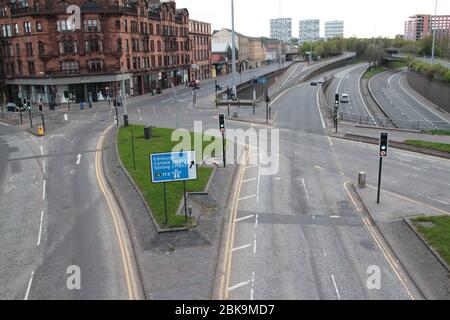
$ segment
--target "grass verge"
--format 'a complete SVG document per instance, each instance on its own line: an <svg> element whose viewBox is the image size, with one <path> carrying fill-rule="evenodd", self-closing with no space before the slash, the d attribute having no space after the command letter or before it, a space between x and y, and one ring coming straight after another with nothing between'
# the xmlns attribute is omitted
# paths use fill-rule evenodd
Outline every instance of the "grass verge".
<svg viewBox="0 0 450 320"><path fill-rule="evenodd" d="M418 140L406 140L405 143L409 145L412 145L424 147L435 150L447 152L450 152L450 144L441 143L433 142Z"/></svg>
<svg viewBox="0 0 450 320"><path fill-rule="evenodd" d="M449 136L450 136L450 130L424 130L423 133L434 135Z"/></svg>
<svg viewBox="0 0 450 320"><path fill-rule="evenodd" d="M426 240L440 255L449 265L450 263L450 216L439 216L437 217L422 217L415 219L412 221L416 227L419 232L423 235Z"/></svg>
<svg viewBox="0 0 450 320"><path fill-rule="evenodd" d="M365 73L363 78L365 79L369 79L373 77L378 74L383 72L386 71L386 68L378 66L374 66L376 67L370 67L366 73Z"/></svg>
<svg viewBox="0 0 450 320"><path fill-rule="evenodd" d="M151 180L150 171L149 154L170 152L180 141L171 141L173 129L157 128L152 128L152 133L153 137L149 140L145 140L143 134L144 126L140 125L130 125L128 128L120 127L118 135L118 145L119 155L125 167L143 194L149 206L156 221L163 227L168 228L189 227L193 224L190 220L186 222L184 216L176 215L176 211L183 198L183 182L166 183L167 189L168 224L165 223L163 184L153 184ZM187 192L203 192L212 174L213 169L209 167L198 167L198 180L186 182ZM134 170L131 139L131 131L133 131L134 137L136 166L136 170ZM198 134L191 133L191 148L188 150L194 150L194 136L203 140L208 137ZM197 161L201 162L201 154L197 151ZM204 148L212 142L203 142L203 148ZM214 137L211 141L216 141Z"/></svg>

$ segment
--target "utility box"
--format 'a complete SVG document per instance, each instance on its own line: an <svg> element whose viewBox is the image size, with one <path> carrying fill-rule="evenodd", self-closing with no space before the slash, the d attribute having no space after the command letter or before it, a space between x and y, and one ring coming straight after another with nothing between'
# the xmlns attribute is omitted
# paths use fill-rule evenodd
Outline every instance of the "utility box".
<svg viewBox="0 0 450 320"><path fill-rule="evenodd" d="M358 187L361 188L365 188L366 186L366 173L364 172L359 172L358 177Z"/></svg>
<svg viewBox="0 0 450 320"><path fill-rule="evenodd" d="M152 127L150 126L146 127L144 129L144 136L146 140L150 139L152 136Z"/></svg>

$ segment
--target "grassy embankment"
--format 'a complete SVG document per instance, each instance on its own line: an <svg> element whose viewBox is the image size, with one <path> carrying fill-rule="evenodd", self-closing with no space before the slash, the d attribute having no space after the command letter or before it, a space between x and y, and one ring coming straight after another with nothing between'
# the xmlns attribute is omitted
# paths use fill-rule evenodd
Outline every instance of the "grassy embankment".
<svg viewBox="0 0 450 320"><path fill-rule="evenodd" d="M429 244L433 247L448 264L450 264L450 216L440 216L436 217L421 217L412 221L418 230L424 237Z"/></svg>

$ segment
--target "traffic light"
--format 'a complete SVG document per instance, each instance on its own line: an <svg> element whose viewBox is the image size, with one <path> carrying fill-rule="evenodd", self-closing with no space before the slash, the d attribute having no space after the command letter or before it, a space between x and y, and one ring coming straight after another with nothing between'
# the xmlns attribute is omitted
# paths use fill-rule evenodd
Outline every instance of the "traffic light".
<svg viewBox="0 0 450 320"><path fill-rule="evenodd" d="M380 138L380 157L385 157L387 156L388 148L388 133L381 133Z"/></svg>
<svg viewBox="0 0 450 320"><path fill-rule="evenodd" d="M219 114L219 129L221 133L224 133L225 131L225 114Z"/></svg>
<svg viewBox="0 0 450 320"><path fill-rule="evenodd" d="M339 93L336 93L335 96L335 105L337 105L338 106L340 102L340 97Z"/></svg>
<svg viewBox="0 0 450 320"><path fill-rule="evenodd" d="M41 102L38 107L39 107L39 112L42 112L43 111L43 107Z"/></svg>

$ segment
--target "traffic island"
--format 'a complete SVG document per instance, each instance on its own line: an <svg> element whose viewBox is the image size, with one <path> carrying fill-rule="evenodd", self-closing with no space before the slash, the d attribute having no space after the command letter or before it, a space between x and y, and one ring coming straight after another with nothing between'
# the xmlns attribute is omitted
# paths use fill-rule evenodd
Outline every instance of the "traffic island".
<svg viewBox="0 0 450 320"><path fill-rule="evenodd" d="M211 299L223 225L228 208L229 198L235 175L237 166L229 164L226 168L217 167L212 170L209 183L206 187L207 192L194 193L188 200L188 206L193 207L193 215L201 219L194 218L190 221L192 228L170 229L162 230L154 221L149 214L149 208L133 179L120 161L118 149L118 130L110 130L105 139L102 156L105 175L109 186L114 194L123 214L133 242L133 250L135 254L146 297L155 300L204 300ZM139 128L132 133L137 137L142 135L142 126L133 126L129 128ZM159 134L159 129L153 128L153 138L155 146ZM145 171L145 176L147 183L151 183L150 171ZM161 185L155 197L162 197Z"/></svg>
<svg viewBox="0 0 450 320"><path fill-rule="evenodd" d="M184 188L182 182L175 182L166 184L167 211L168 215L166 223L164 193L164 188L163 184L153 183L150 173L150 163L149 158L150 154L154 154L171 152L180 142L171 140L173 129L157 128L152 128L152 136L149 140L144 138L144 126L140 125L131 125L128 127L124 127L120 128L117 136L118 150L121 162L141 192L151 212L152 217L157 224L163 229L192 228L196 222L190 217L186 218L185 214L177 214L184 195ZM213 172L213 167L199 166L197 173L197 180L186 181L186 192L204 192ZM190 133L191 139L191 148L194 149L194 139L201 139L204 150L211 142L204 142L208 139L200 134ZM199 153L195 163L202 163L201 153Z"/></svg>

